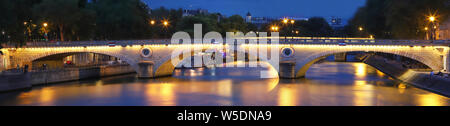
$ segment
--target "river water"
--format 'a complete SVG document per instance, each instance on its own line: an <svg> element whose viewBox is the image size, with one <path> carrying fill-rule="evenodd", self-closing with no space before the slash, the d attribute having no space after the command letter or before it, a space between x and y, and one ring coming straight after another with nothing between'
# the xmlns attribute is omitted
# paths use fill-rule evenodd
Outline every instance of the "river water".
<svg viewBox="0 0 450 126"><path fill-rule="evenodd" d="M25 106L81 106L90 105L121 106L173 106L177 105L186 106L197 106L210 105L227 106L231 105L246 106L260 105L265 106L446 106L450 105L450 99L443 96L397 82L381 72L363 63L347 63L326 62L311 66L305 79L260 79L260 71L266 68L215 68L211 69L205 68L176 70L172 77L153 79L137 79L135 74L111 77L93 80L88 80L41 86L24 91L19 91L0 93L0 105Z"/></svg>

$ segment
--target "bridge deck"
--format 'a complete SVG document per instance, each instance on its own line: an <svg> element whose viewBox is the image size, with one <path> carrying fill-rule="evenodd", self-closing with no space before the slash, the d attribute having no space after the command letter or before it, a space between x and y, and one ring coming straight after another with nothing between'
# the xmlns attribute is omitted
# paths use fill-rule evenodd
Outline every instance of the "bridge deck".
<svg viewBox="0 0 450 126"><path fill-rule="evenodd" d="M344 43L347 45L392 45L413 46L450 46L450 40L438 40L434 41L424 40L384 40L362 39L285 39L280 39L278 43L281 44L293 44L316 45L338 45ZM83 41L61 42L27 42L26 44L21 46L13 43L11 44L3 44L3 47L7 48L24 47L22 48L49 47L73 47L96 46L118 46L141 45L159 45L163 44L166 45L171 44L171 39L154 39L152 40L123 40L101 41ZM245 43L249 43L249 40L246 40ZM271 44L270 39L267 43Z"/></svg>

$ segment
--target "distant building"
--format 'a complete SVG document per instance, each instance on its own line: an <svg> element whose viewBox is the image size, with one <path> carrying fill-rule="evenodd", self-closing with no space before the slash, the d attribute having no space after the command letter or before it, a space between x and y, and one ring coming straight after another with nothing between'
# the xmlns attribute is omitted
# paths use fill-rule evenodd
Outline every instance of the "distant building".
<svg viewBox="0 0 450 126"><path fill-rule="evenodd" d="M252 23L252 17L249 11L246 16L245 21L248 23Z"/></svg>
<svg viewBox="0 0 450 126"><path fill-rule="evenodd" d="M194 10L184 9L183 12L183 17L189 16L193 16L203 14L208 14L208 10L202 9L198 9Z"/></svg>
<svg viewBox="0 0 450 126"><path fill-rule="evenodd" d="M329 25L334 29L340 29L344 27L344 25L342 19L343 18L337 17L330 17L328 20Z"/></svg>
<svg viewBox="0 0 450 126"><path fill-rule="evenodd" d="M285 18L297 21L308 21L309 19L310 18L300 17L286 17L282 18L279 18L279 20L281 20Z"/></svg>
<svg viewBox="0 0 450 126"><path fill-rule="evenodd" d="M444 22L441 24L440 25L438 30L437 31L437 39L440 40L450 40L450 18L448 19Z"/></svg>
<svg viewBox="0 0 450 126"><path fill-rule="evenodd" d="M265 17L251 17L251 20L248 22L255 25L259 28L261 28L262 25L270 23L276 20L279 20L275 18Z"/></svg>

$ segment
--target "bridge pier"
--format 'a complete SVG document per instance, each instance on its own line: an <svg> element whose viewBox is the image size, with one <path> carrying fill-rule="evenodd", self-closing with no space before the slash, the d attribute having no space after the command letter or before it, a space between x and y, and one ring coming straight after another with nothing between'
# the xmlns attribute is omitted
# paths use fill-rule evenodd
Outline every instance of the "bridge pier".
<svg viewBox="0 0 450 126"><path fill-rule="evenodd" d="M152 62L148 62L148 61L146 62L142 62L138 63L138 67L139 67L137 71L138 77L139 78L154 78L153 71L154 63Z"/></svg>
<svg viewBox="0 0 450 126"><path fill-rule="evenodd" d="M346 62L347 60L347 53L337 53L339 54L335 54L335 55L334 58L335 56L335 61L338 62Z"/></svg>
<svg viewBox="0 0 450 126"><path fill-rule="evenodd" d="M296 74L297 74L295 70L296 63L292 61L282 61L284 62L280 62L279 77L281 78L285 78L290 79L297 78Z"/></svg>

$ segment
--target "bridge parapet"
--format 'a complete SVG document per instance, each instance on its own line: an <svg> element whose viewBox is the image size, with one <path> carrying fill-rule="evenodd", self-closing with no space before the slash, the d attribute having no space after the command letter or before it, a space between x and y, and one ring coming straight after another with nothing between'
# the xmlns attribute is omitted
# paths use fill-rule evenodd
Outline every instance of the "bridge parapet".
<svg viewBox="0 0 450 126"><path fill-rule="evenodd" d="M295 38L293 39L289 39L278 38L280 44L307 44L330 45L337 45L345 43L347 45L393 45L416 46L450 46L450 40L438 40L434 41L428 40L386 40L364 39L355 39L347 38L349 39L326 38L321 38L299 39ZM12 43L2 45L6 48L12 48L21 47L25 48L30 47L30 48L37 47L69 47L92 46L122 46L145 45L156 45L165 44L163 45L171 44L171 39L151 39L149 40L122 40L100 41L83 41L61 42L28 42L22 46ZM250 43L250 39L257 43L261 42L256 38L241 38L247 40L242 43L246 44ZM270 37L266 43L270 44L271 42ZM224 40L223 44L227 44L226 39L222 39ZM219 42L215 44L220 44ZM192 42L195 40L191 40Z"/></svg>

